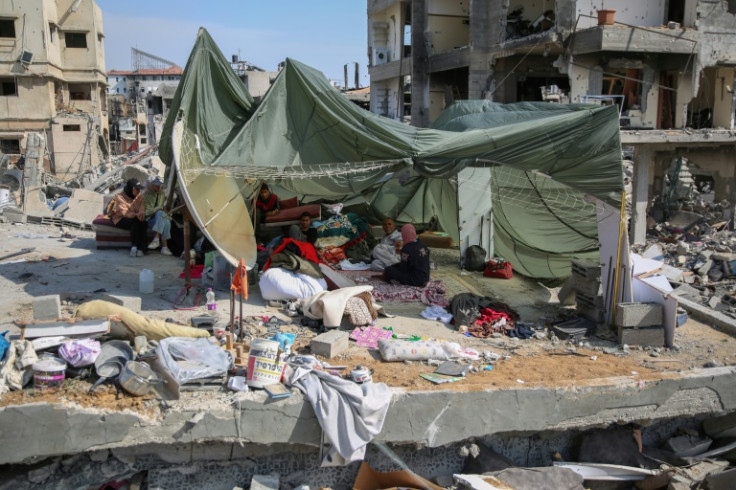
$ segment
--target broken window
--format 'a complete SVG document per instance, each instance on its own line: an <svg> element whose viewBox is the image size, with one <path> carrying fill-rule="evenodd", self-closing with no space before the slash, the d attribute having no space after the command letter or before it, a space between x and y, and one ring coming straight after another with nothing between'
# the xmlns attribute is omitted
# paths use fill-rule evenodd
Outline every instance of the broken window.
<svg viewBox="0 0 736 490"><path fill-rule="evenodd" d="M0 96L18 96L17 84L15 78L0 78Z"/></svg>
<svg viewBox="0 0 736 490"><path fill-rule="evenodd" d="M81 125L77 124L64 124L63 127L63 131L66 132L76 132L81 131Z"/></svg>
<svg viewBox="0 0 736 490"><path fill-rule="evenodd" d="M20 140L17 138L4 138L0 140L0 153L11 155L19 154L21 153Z"/></svg>
<svg viewBox="0 0 736 490"><path fill-rule="evenodd" d="M70 100L91 100L91 86L84 84L69 84L69 88Z"/></svg>
<svg viewBox="0 0 736 490"><path fill-rule="evenodd" d="M15 27L15 19L0 19L0 38L16 38Z"/></svg>
<svg viewBox="0 0 736 490"><path fill-rule="evenodd" d="M145 134L146 132L146 125L144 124L140 124L139 127L139 134Z"/></svg>
<svg viewBox="0 0 736 490"><path fill-rule="evenodd" d="M82 32L66 32L65 35L65 44L67 48L87 48L86 33Z"/></svg>

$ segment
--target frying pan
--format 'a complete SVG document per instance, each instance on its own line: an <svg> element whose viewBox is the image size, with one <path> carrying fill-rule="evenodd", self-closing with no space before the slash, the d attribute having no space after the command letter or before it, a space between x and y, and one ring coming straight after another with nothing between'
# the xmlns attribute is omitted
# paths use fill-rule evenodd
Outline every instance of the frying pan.
<svg viewBox="0 0 736 490"><path fill-rule="evenodd" d="M115 378L119 375L126 363L134 358L134 353L132 347L127 342L115 340L111 340L102 345L101 351L95 362L95 371L99 378L92 386L89 391L91 393L101 384L111 378Z"/></svg>
<svg viewBox="0 0 736 490"><path fill-rule="evenodd" d="M101 362L97 361L95 363L95 369L98 377L98 379L89 390L89 393L93 392L99 385L110 379L115 378L119 375L124 366L127 361L125 357L120 356L110 358Z"/></svg>

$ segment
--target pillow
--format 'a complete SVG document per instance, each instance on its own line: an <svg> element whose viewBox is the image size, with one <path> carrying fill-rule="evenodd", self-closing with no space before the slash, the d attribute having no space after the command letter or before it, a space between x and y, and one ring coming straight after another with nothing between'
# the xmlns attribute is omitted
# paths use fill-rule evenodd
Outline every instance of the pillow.
<svg viewBox="0 0 736 490"><path fill-rule="evenodd" d="M294 208L298 206L298 200L296 196L288 199L280 200L280 205L281 209L287 209Z"/></svg>

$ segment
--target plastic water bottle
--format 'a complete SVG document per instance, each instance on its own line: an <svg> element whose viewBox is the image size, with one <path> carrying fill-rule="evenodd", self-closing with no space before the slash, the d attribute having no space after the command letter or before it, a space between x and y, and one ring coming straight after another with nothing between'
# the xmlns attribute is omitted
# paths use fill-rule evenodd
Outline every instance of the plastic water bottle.
<svg viewBox="0 0 736 490"><path fill-rule="evenodd" d="M148 269L142 269L139 274L139 292L143 294L148 294L153 293L154 289L154 272Z"/></svg>
<svg viewBox="0 0 736 490"><path fill-rule="evenodd" d="M214 311L217 309L217 305L216 301L215 294L212 289L213 288L208 288L207 292L206 293L206 300L207 310L210 311Z"/></svg>

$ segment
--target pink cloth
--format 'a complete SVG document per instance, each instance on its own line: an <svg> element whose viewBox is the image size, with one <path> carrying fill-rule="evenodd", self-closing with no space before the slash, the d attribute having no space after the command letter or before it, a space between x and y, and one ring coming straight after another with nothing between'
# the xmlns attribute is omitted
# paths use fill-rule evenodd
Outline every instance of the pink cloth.
<svg viewBox="0 0 736 490"><path fill-rule="evenodd" d="M401 229L402 240L403 244L411 243L417 240L417 234L415 229L412 224L404 224Z"/></svg>

